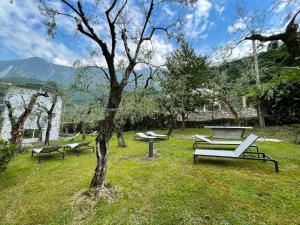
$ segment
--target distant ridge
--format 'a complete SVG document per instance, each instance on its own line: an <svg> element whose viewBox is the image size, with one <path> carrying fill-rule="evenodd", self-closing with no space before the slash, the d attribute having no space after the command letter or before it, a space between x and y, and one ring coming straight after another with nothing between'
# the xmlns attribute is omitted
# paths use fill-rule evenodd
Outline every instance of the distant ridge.
<svg viewBox="0 0 300 225"><path fill-rule="evenodd" d="M19 81L24 80L24 82L35 83L39 83L39 81L43 81L52 80L62 85L67 85L73 82L76 69L72 67L64 66L51 63L47 62L45 59L37 57L32 57L27 59L4 61L0 61L0 79L10 81L15 81L16 79Z"/></svg>

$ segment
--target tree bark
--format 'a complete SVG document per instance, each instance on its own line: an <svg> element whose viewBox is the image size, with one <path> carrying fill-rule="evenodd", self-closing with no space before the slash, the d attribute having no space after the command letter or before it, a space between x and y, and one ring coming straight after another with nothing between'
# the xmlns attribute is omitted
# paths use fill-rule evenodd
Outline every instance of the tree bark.
<svg viewBox="0 0 300 225"><path fill-rule="evenodd" d="M115 127L118 143L118 147L122 147L123 148L127 147L126 142L125 144L125 140L123 136L123 127L119 125L115 125Z"/></svg>
<svg viewBox="0 0 300 225"><path fill-rule="evenodd" d="M42 106L46 112L48 116L47 117L48 122L47 123L47 127L46 131L45 140L44 144L49 146L50 142L50 134L52 126L53 113L55 106L57 102L57 95L55 95L50 109L48 111L47 107Z"/></svg>
<svg viewBox="0 0 300 225"><path fill-rule="evenodd" d="M41 118L41 113L40 113L37 118L37 122L38 134L38 142L42 142L42 127L40 122Z"/></svg>
<svg viewBox="0 0 300 225"><path fill-rule="evenodd" d="M82 121L80 122L81 126L82 140L86 140L86 125L85 121Z"/></svg>
<svg viewBox="0 0 300 225"><path fill-rule="evenodd" d="M185 121L186 117L185 119L185 113L181 113L182 119L182 123L181 126L182 124L181 128L183 132L185 129Z"/></svg>
<svg viewBox="0 0 300 225"><path fill-rule="evenodd" d="M167 135L170 136L171 136L176 123L176 120L174 115L170 115L169 122L169 127Z"/></svg>
<svg viewBox="0 0 300 225"><path fill-rule="evenodd" d="M226 104L230 111L233 116L234 116L235 122L238 125L242 124L241 123L239 115L237 111L230 101L228 97L225 94L222 98L225 104Z"/></svg>
<svg viewBox="0 0 300 225"><path fill-rule="evenodd" d="M299 25L295 23L296 18L300 12L300 10L298 10L287 25L285 32L273 35L268 36L264 36L260 34L256 34L254 33L250 36L245 38L245 40L257 40L262 42L280 40L285 43L289 52L295 59L295 60L299 60L300 54L300 40L298 32Z"/></svg>
<svg viewBox="0 0 300 225"><path fill-rule="evenodd" d="M88 111L85 117L85 118L80 121L81 126L82 140L85 140L86 138L86 117L87 119L90 114L92 110L92 107L89 107Z"/></svg>
<svg viewBox="0 0 300 225"><path fill-rule="evenodd" d="M13 144L16 144L21 145L22 141L23 135L24 124L26 120L31 113L38 97L42 96L44 97L48 97L50 96L46 93L48 92L43 93L37 92L31 96L30 103L29 101L28 105L24 106L24 110L22 114L17 118L14 116L13 115L14 110L13 109L9 101L5 101L5 103L8 109L9 113L8 112L9 119L11 123L11 138L10 142Z"/></svg>
<svg viewBox="0 0 300 225"><path fill-rule="evenodd" d="M104 120L99 124L99 133L96 139L96 153L97 163L94 174L90 186L92 188L100 188L104 187L104 183L106 172L107 163L108 157L108 143L112 135L113 130L114 118L118 107L122 98L123 86L119 85L116 81L111 81L111 86L107 108L106 108Z"/></svg>

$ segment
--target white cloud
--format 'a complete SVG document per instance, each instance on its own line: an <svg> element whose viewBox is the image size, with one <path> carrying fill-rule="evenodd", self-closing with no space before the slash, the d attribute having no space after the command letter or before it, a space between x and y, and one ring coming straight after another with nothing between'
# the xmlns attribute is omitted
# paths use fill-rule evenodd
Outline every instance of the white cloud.
<svg viewBox="0 0 300 225"><path fill-rule="evenodd" d="M219 4L215 4L215 6L214 6L216 11L221 15L225 9L225 6L220 6Z"/></svg>
<svg viewBox="0 0 300 225"><path fill-rule="evenodd" d="M246 27L246 25L242 19L238 19L234 24L229 26L227 29L227 30L229 33L233 33L240 30L244 30Z"/></svg>
<svg viewBox="0 0 300 225"><path fill-rule="evenodd" d="M209 19L208 21L210 11L212 8L212 3L208 0L198 0L195 4L193 9L191 13L186 16L186 23L184 28L185 30L186 35L190 38L195 38L200 35L207 30L209 23Z"/></svg>
<svg viewBox="0 0 300 225"><path fill-rule="evenodd" d="M57 41L46 41L47 35L45 26L43 23L43 18L40 13L36 4L35 4L30 0L25 0L21 1L16 1L12 4L7 1L0 1L0 20L2 32L0 34L0 41L2 48L21 58L36 56L44 58L50 61L66 65L71 65L73 60L77 59L78 55L66 47L62 42ZM69 23L67 27L71 27Z"/></svg>

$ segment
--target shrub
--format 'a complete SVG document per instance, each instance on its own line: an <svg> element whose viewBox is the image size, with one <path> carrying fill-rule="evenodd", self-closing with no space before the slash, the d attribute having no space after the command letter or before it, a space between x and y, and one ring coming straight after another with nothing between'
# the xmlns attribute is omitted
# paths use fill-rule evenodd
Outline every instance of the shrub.
<svg viewBox="0 0 300 225"><path fill-rule="evenodd" d="M15 145L12 145L5 141L1 140L0 141L0 172L3 172L7 167L7 165L10 160L14 155L17 149Z"/></svg>

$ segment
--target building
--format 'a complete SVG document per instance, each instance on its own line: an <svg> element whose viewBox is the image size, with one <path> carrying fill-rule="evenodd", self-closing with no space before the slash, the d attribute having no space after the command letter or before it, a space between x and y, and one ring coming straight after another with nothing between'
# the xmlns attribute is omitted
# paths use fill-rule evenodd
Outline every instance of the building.
<svg viewBox="0 0 300 225"><path fill-rule="evenodd" d="M47 114L39 105L50 109L54 95L54 91L49 88L42 85L30 84L19 84L3 82L0 82L0 139L9 140L11 136L11 124L8 115L8 110L5 104L5 101L9 101L12 106L14 110L14 116L19 117L24 110L24 104L28 105L32 95L38 92L47 92L50 97L38 97L37 101L31 114L26 120L24 125L23 142L24 144L33 143L38 141L38 124L37 126L38 115L40 115L40 124L42 128L42 140L45 140L45 137L47 125ZM50 140L54 140L58 139L59 135L62 112L62 99L59 95L53 113L52 125L50 133Z"/></svg>

